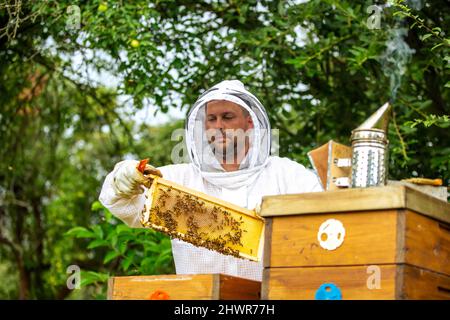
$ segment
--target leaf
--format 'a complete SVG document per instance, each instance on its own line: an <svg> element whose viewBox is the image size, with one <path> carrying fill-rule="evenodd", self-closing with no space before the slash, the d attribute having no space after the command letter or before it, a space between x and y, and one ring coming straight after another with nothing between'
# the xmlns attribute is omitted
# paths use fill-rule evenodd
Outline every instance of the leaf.
<svg viewBox="0 0 450 320"><path fill-rule="evenodd" d="M431 50L432 51L437 48L445 44L443 43L445 42L442 42L432 47Z"/></svg>
<svg viewBox="0 0 450 320"><path fill-rule="evenodd" d="M128 226L124 224L121 224L116 227L116 233L119 235L125 234L126 233L130 233L132 229Z"/></svg>
<svg viewBox="0 0 450 320"><path fill-rule="evenodd" d="M155 243L151 241L145 240L143 242L145 246L146 251L147 251L155 253L159 253L161 250L160 246L159 246Z"/></svg>
<svg viewBox="0 0 450 320"><path fill-rule="evenodd" d="M98 201L96 201L92 203L91 208L92 211L98 211L105 208L104 207L99 201Z"/></svg>
<svg viewBox="0 0 450 320"><path fill-rule="evenodd" d="M112 247L115 247L116 246L118 241L118 237L116 233L115 232L111 234L110 235L109 239Z"/></svg>
<svg viewBox="0 0 450 320"><path fill-rule="evenodd" d="M124 254L127 248L127 242L125 241L121 241L119 244L119 252L122 254Z"/></svg>
<svg viewBox="0 0 450 320"><path fill-rule="evenodd" d="M105 264L118 257L119 255L120 257L120 252L116 251L109 251L106 255L103 261L104 264L105 262Z"/></svg>
<svg viewBox="0 0 450 320"><path fill-rule="evenodd" d="M80 285L83 287L88 285L91 284L99 282L104 283L109 279L109 274L105 273L99 273L91 271L82 271L81 274L81 280Z"/></svg>
<svg viewBox="0 0 450 320"><path fill-rule="evenodd" d="M148 272L152 274L155 266L155 257L151 256L152 257L147 257L142 260L139 268L141 273L146 273Z"/></svg>
<svg viewBox="0 0 450 320"><path fill-rule="evenodd" d="M442 29L438 27L436 27L431 30L433 31L438 35L440 32L441 34Z"/></svg>
<svg viewBox="0 0 450 320"><path fill-rule="evenodd" d="M100 225L94 225L92 228L94 232L94 233L98 238L102 239L104 234L102 229Z"/></svg>
<svg viewBox="0 0 450 320"><path fill-rule="evenodd" d="M123 242L133 241L139 243L139 240L137 239L137 235L130 233L128 234L122 234L120 237L120 241Z"/></svg>
<svg viewBox="0 0 450 320"><path fill-rule="evenodd" d="M141 83L138 83L135 89L135 94L139 94L144 88L145 87L144 83L140 82Z"/></svg>
<svg viewBox="0 0 450 320"><path fill-rule="evenodd" d="M135 255L133 251L131 253L127 255L127 256L123 261L122 259L121 265L125 272L126 271L127 271L132 263L133 263L134 257Z"/></svg>
<svg viewBox="0 0 450 320"><path fill-rule="evenodd" d="M424 41L430 37L434 35L430 33L429 34L425 34L422 38L421 40Z"/></svg>
<svg viewBox="0 0 450 320"><path fill-rule="evenodd" d="M95 238L95 234L84 227L74 227L65 233L66 236L69 236L77 238Z"/></svg>
<svg viewBox="0 0 450 320"><path fill-rule="evenodd" d="M109 245L108 241L101 239L97 239L89 243L88 247L86 248L91 249L92 249L103 246L109 246Z"/></svg>
<svg viewBox="0 0 450 320"><path fill-rule="evenodd" d="M398 11L393 14L394 16L407 17L409 16L409 14L401 11Z"/></svg>

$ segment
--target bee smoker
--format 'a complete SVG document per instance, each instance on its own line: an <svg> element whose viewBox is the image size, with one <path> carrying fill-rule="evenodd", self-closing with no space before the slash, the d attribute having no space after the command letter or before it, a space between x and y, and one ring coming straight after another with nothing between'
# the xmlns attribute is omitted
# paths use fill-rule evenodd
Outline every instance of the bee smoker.
<svg viewBox="0 0 450 320"><path fill-rule="evenodd" d="M351 147L337 143L331 140L327 143L309 152L308 155L313 166L325 190L334 190L342 188L360 188L386 185L387 181L388 159L388 146L387 133L391 108L390 103L386 103L380 108L358 127L352 131L351 140Z"/></svg>
<svg viewBox="0 0 450 320"><path fill-rule="evenodd" d="M391 109L391 105L387 102L380 108L361 125L352 131L351 140L352 149L351 168L351 180L350 184L352 188L360 188L385 185L387 182L388 160L388 146L387 133Z"/></svg>

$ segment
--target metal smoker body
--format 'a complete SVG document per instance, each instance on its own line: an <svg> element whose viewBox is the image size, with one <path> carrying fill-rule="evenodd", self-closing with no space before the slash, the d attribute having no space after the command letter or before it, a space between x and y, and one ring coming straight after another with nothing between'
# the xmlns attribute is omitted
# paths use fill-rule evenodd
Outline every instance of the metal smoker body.
<svg viewBox="0 0 450 320"><path fill-rule="evenodd" d="M351 188L378 186L387 184L388 158L388 147L387 132L391 107L388 102L379 109L368 119L356 129L352 131L351 141L352 145L351 176Z"/></svg>

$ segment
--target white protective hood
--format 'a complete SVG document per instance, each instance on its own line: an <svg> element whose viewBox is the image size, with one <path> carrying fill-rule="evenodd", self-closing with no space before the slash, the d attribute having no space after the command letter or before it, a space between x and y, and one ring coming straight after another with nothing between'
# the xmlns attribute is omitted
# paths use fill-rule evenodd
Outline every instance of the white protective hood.
<svg viewBox="0 0 450 320"><path fill-rule="evenodd" d="M270 152L271 137L269 120L265 109L261 103L255 96L245 89L244 85L239 80L225 80L214 86L201 95L192 107L188 114L185 127L186 133L186 142L188 154L193 164L198 170L203 178L212 184L222 188L235 189L250 185L254 182L262 170L267 164ZM206 104L213 100L226 100L237 104L244 108L248 111L252 118L254 126L250 135L250 147L244 160L241 164L239 170L230 172L226 172L215 157L207 141L205 125L205 110Z"/></svg>

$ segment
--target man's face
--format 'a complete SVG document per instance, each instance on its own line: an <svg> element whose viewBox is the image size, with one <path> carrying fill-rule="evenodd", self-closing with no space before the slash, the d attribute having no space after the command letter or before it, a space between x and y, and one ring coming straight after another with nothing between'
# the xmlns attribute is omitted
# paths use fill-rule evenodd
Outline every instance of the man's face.
<svg viewBox="0 0 450 320"><path fill-rule="evenodd" d="M245 112L243 108L237 104L224 100L214 100L207 103L206 112L206 121L205 125L207 132L208 142L216 149L225 151L225 153L236 149L237 140L236 135L240 133L244 133L249 129L253 128L253 124L251 116Z"/></svg>

